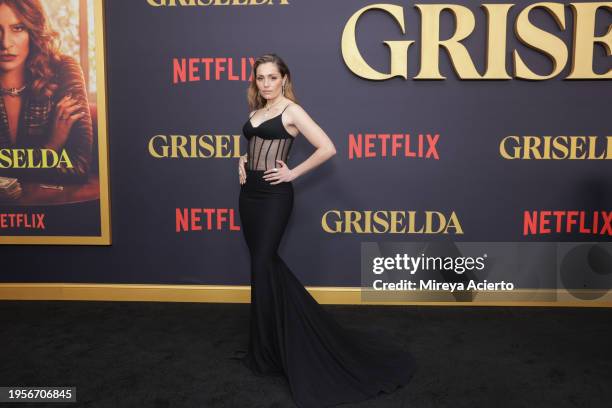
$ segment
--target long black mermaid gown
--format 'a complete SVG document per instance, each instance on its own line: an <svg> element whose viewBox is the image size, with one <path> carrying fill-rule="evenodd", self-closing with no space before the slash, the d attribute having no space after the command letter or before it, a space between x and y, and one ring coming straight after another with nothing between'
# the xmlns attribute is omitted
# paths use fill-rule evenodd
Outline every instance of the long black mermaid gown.
<svg viewBox="0 0 612 408"><path fill-rule="evenodd" d="M275 160L279 159L286 163L294 139L287 131L282 122L282 113L253 128L249 118L242 130L248 141L248 160L245 166L247 175L246 182L240 187L239 208L242 229L250 253L251 269L250 338L247 353L239 359L257 375L286 375L294 401L300 408L321 408L343 403L361 401L377 395L380 391L389 392L409 382L416 369L416 362L409 352L385 343L381 338L340 326L316 301L298 280L277 252L278 247L293 208L293 186L290 181L273 185L262 178L264 171L277 165Z"/></svg>

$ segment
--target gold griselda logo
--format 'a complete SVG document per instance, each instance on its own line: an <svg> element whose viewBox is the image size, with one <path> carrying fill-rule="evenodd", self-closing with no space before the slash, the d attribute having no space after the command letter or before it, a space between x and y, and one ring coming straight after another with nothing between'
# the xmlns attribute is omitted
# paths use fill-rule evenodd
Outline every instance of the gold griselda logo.
<svg viewBox="0 0 612 408"><path fill-rule="evenodd" d="M596 136L506 136L501 141L499 147L500 154L504 159L539 160L608 160L612 159L612 136L608 136L604 139L600 139Z"/></svg>
<svg viewBox="0 0 612 408"><path fill-rule="evenodd" d="M188 135L188 136L176 134L166 135L159 134L154 136L149 140L148 147L148 151L151 156L155 158L171 158L175 159L192 158L236 158L240 156L240 135L210 135L206 134L200 135Z"/></svg>
<svg viewBox="0 0 612 408"><path fill-rule="evenodd" d="M485 68L482 75L476 68L473 58L464 42L476 32L476 15L469 7L456 4L414 4L420 15L421 38L406 40L382 40L388 49L389 72L379 72L365 59L357 44L356 33L359 19L370 10L382 11L387 17L388 24L399 28L402 34L406 33L404 14L405 8L399 5L382 3L365 6L354 13L346 22L341 39L341 53L347 67L355 74L365 79L384 80L398 76L408 79L409 48L416 41L420 41L419 70L413 79L435 80L446 79L440 71L440 56L442 49L446 52L459 79L479 80L506 79L546 80L556 77L569 65L571 70L565 79L612 79L612 69L599 73L593 71L595 47L603 46L609 56L612 45L612 32L608 29L606 33L599 36L595 34L598 18L606 18L603 10L612 11L611 2L596 2L570 3L571 19L566 19L566 7L563 3L541 2L529 5L515 13L509 13L514 4L482 4L479 13L486 21L486 57L484 63ZM541 54L550 61L552 69L544 74L534 72L521 55L524 51L508 49L507 33L514 33L518 41ZM550 31L544 30L529 19L538 13L544 13L554 20L559 31L565 31L567 26L573 28L573 40L567 44L561 37ZM444 32L442 17L443 12L450 12L456 21L450 38ZM507 55L512 57L513 73L509 74L507 70ZM509 21L511 15L516 15L515 21Z"/></svg>
<svg viewBox="0 0 612 408"><path fill-rule="evenodd" d="M431 210L420 211L408 210L327 210L322 217L322 229L329 233L362 234L366 233L385 234L463 234L463 230L454 210L449 214Z"/></svg>
<svg viewBox="0 0 612 408"><path fill-rule="evenodd" d="M65 149L62 149L59 155L55 150L44 148L40 149L30 148L17 148L15 149L0 149L0 168L11 168L15 169L24 168L74 168Z"/></svg>

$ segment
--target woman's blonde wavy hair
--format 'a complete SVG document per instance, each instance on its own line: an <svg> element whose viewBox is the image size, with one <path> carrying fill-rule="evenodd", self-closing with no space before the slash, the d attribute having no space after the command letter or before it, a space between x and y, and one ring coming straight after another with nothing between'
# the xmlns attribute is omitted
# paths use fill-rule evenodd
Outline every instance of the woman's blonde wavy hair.
<svg viewBox="0 0 612 408"><path fill-rule="evenodd" d="M275 64L282 77L286 77L286 80L284 90L284 96L297 104L297 99L294 92L291 76L289 69L283 60L277 55L273 53L265 54L257 58L256 59L253 68L253 72L252 79L249 85L247 93L247 98L250 111L264 107L266 103L266 99L259 94L256 81L256 77L257 69L261 64L270 62Z"/></svg>
<svg viewBox="0 0 612 408"><path fill-rule="evenodd" d="M37 97L50 97L58 87L56 79L56 68L61 60L61 54L59 50L58 41L59 34L49 26L47 16L40 0L0 0L0 5L5 4L11 8L26 27L29 34L29 52L26 62L26 76L32 92Z"/></svg>

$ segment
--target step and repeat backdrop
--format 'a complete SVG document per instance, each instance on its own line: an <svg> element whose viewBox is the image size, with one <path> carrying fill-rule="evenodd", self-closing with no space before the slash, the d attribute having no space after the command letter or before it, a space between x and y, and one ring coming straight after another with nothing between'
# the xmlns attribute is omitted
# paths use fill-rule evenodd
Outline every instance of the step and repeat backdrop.
<svg viewBox="0 0 612 408"><path fill-rule="evenodd" d="M296 204L279 252L305 286L362 287L376 299L412 299L473 300L493 292L507 299L537 299L554 300L558 289L569 290L576 299L591 301L606 299L612 283L612 56L612 2L431 2L342 0L104 0L102 5L106 87L111 245L7 245L0 248L10 268L1 272L3 282L59 282L248 285L250 277L248 252L242 234L238 209L238 157L246 152L246 138L240 133L249 113L246 94L256 56L275 52L288 64L298 102L335 143L337 156L294 181ZM300 133L287 160L290 169L309 157L314 147ZM74 229L87 223L71 212L46 218ZM24 234L24 229L1 227L5 236ZM20 207L22 213L31 214L41 209ZM93 211L89 220L101 218Z"/></svg>

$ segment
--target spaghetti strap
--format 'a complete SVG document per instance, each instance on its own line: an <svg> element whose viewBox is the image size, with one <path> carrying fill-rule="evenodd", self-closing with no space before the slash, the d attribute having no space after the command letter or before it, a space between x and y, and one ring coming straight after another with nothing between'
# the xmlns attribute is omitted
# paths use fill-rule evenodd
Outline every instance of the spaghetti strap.
<svg viewBox="0 0 612 408"><path fill-rule="evenodd" d="M257 111L258 110L256 110L251 113L253 114L249 116L249 119L251 119Z"/></svg>
<svg viewBox="0 0 612 408"><path fill-rule="evenodd" d="M285 107L281 113L281 115L282 115L288 106L292 105L292 103L288 103Z"/></svg>

